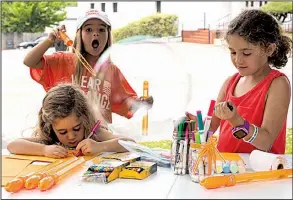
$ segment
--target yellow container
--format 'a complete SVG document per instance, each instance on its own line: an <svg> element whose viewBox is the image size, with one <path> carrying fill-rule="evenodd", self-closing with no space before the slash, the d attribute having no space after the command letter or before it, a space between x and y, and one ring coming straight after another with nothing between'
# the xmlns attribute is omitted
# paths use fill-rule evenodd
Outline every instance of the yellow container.
<svg viewBox="0 0 293 200"><path fill-rule="evenodd" d="M157 164L153 162L140 161L136 161L136 162L131 163L128 165L123 167L122 170L119 175L120 178L133 179L137 179L141 180L144 179L157 171Z"/></svg>

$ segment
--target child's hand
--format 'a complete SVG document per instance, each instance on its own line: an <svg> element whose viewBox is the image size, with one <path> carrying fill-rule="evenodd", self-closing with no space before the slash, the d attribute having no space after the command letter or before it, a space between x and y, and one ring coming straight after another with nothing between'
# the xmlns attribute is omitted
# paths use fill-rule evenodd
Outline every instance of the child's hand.
<svg viewBox="0 0 293 200"><path fill-rule="evenodd" d="M237 116L237 110L234 104L230 101L226 102L223 102L219 103L215 106L215 110L214 112L216 117L223 120L231 120Z"/></svg>
<svg viewBox="0 0 293 200"><path fill-rule="evenodd" d="M61 40L60 36L58 32L59 31L61 31L66 32L66 28L65 25L61 25L61 26L55 29L53 29L52 33L51 31L48 37L48 39L54 42Z"/></svg>
<svg viewBox="0 0 293 200"><path fill-rule="evenodd" d="M83 140L77 145L76 150L78 151L82 150L81 151L83 154L84 155L96 154L97 153L102 152L101 145L97 144L99 143L91 139L85 139Z"/></svg>
<svg viewBox="0 0 293 200"><path fill-rule="evenodd" d="M154 101L152 96L150 96L146 98L144 97L140 97L139 99L141 103L146 103L148 107L148 109L152 108L153 103Z"/></svg>
<svg viewBox="0 0 293 200"><path fill-rule="evenodd" d="M56 145L46 145L44 148L44 156L54 158L64 158L68 156L68 151L64 147Z"/></svg>
<svg viewBox="0 0 293 200"><path fill-rule="evenodd" d="M188 112L185 112L185 115L188 120L193 120L197 121L197 117Z"/></svg>

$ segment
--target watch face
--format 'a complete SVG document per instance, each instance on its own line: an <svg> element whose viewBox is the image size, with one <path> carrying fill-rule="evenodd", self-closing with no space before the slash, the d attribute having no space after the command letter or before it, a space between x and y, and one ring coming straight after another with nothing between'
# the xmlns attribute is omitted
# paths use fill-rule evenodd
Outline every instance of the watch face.
<svg viewBox="0 0 293 200"><path fill-rule="evenodd" d="M240 130L237 131L232 134L238 139L241 139L248 135L247 133L240 129Z"/></svg>

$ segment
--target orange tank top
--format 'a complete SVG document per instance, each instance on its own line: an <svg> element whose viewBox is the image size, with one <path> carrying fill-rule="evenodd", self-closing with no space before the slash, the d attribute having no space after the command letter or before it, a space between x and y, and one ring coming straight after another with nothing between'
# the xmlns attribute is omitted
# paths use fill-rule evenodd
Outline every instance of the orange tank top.
<svg viewBox="0 0 293 200"><path fill-rule="evenodd" d="M225 96L225 101L231 100L235 104L237 108L238 114L247 120L250 124L254 124L259 127L261 126L263 119L265 107L266 97L269 88L271 84L274 79L280 76L287 76L277 70L272 69L268 75L248 92L242 96L238 97L233 96L235 88L241 76L239 73L234 74L230 80L227 86ZM219 152L250 153L257 148L252 145L241 140L236 139L232 134L232 127L229 122L225 120L221 120L220 125L220 131L218 145ZM286 136L286 120L282 128L274 142L270 150L271 153L280 154L285 154Z"/></svg>

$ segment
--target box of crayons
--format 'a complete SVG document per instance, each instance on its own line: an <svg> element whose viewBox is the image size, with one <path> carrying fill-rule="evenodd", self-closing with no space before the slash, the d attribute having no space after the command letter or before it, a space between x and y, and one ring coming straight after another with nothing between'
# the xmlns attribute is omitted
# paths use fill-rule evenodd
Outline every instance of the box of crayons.
<svg viewBox="0 0 293 200"><path fill-rule="evenodd" d="M82 178L82 180L87 182L91 182L108 183L118 178L119 178L119 174L121 171L123 166L127 165L130 163L117 160L105 159L98 159L100 160L95 160L95 164L92 164L83 175Z"/></svg>
<svg viewBox="0 0 293 200"><path fill-rule="evenodd" d="M131 179L137 179L141 180L144 179L157 171L157 164L153 162L141 161L137 161L135 162L128 164L130 165L123 166L122 170L119 175L120 178Z"/></svg>
<svg viewBox="0 0 293 200"><path fill-rule="evenodd" d="M131 162L129 163L133 162L138 161L140 160L140 156L137 154L130 152L126 152L124 153L118 153L110 154L106 156L103 156L104 159L111 159L118 160L124 162Z"/></svg>

